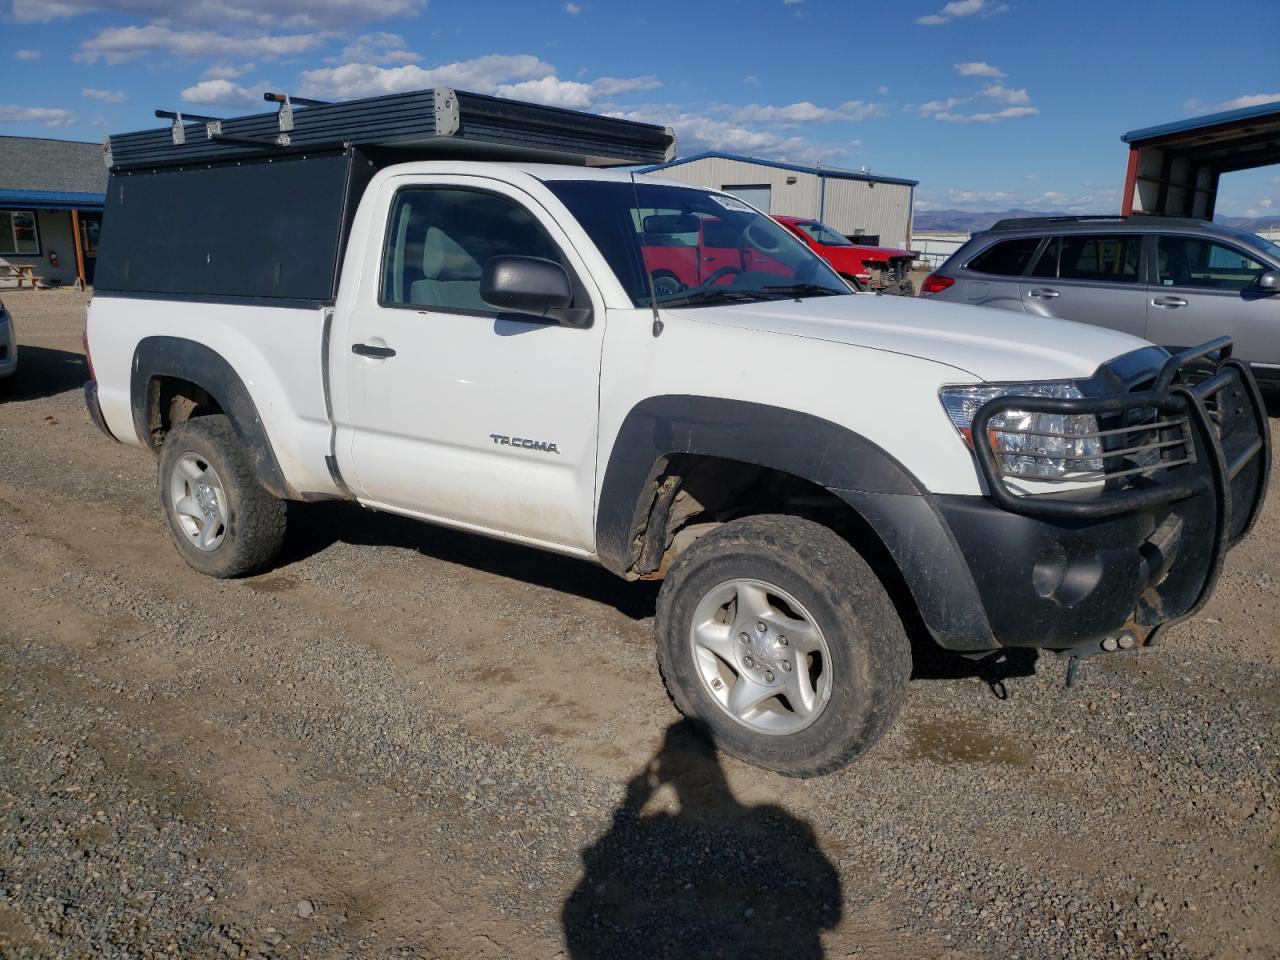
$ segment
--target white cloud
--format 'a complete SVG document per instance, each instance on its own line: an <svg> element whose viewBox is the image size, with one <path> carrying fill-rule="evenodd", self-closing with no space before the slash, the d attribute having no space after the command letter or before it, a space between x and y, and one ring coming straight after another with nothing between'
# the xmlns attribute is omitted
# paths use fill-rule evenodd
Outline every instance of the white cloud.
<svg viewBox="0 0 1280 960"><path fill-rule="evenodd" d="M783 0L784 5L796 5L800 4L804 2L804 0Z"/></svg>
<svg viewBox="0 0 1280 960"><path fill-rule="evenodd" d="M19 49L15 51L16 59L24 61L33 61L38 59L42 56L42 51L31 49Z"/></svg>
<svg viewBox="0 0 1280 960"><path fill-rule="evenodd" d="M960 76L972 76L996 78L1003 78L1007 75L998 68L984 61L958 63L953 66Z"/></svg>
<svg viewBox="0 0 1280 960"><path fill-rule="evenodd" d="M849 145L820 145L798 136L784 136L776 132L756 130L733 122L705 116L674 104L652 104L629 110L608 111L608 115L674 127L681 154L686 155L708 150L715 150L767 158L807 163L837 160L849 152Z"/></svg>
<svg viewBox="0 0 1280 960"><path fill-rule="evenodd" d="M273 88L272 83L264 81L249 87L242 86L226 79L207 79L181 91L182 102L200 105L212 105L251 109L261 112L267 109L262 95Z"/></svg>
<svg viewBox="0 0 1280 960"><path fill-rule="evenodd" d="M877 94L881 96L889 95L890 89L887 85L882 85L877 88Z"/></svg>
<svg viewBox="0 0 1280 960"><path fill-rule="evenodd" d="M926 102L913 109L922 116L932 116L950 111L957 105L968 102L972 98L963 98L949 97L943 100L934 100Z"/></svg>
<svg viewBox="0 0 1280 960"><path fill-rule="evenodd" d="M916 195L915 206L918 211L957 209L972 212L1018 210L1044 212L1083 213L1104 213L1119 210L1119 189L1109 187L1091 189L1087 188L1079 192L1063 192L1050 190L1035 192L964 190L950 189L940 193L935 190L922 190Z"/></svg>
<svg viewBox="0 0 1280 960"><path fill-rule="evenodd" d="M55 108L21 107L13 105L0 105L0 123L22 123L37 124L53 128L66 127L75 121L75 115L70 111L63 109Z"/></svg>
<svg viewBox="0 0 1280 960"><path fill-rule="evenodd" d="M197 59L234 56L250 56L268 59L304 53L321 45L327 38L322 34L232 36L205 30L178 30L153 24L142 27L133 26L105 29L82 44L80 52L73 57L77 62L119 64L153 53L162 53Z"/></svg>
<svg viewBox="0 0 1280 960"><path fill-rule="evenodd" d="M553 66L532 55L494 55L427 68L411 64L395 67L382 67L367 63L348 63L340 66L302 72L301 85L303 95L329 99L345 99L408 91L438 85L451 86L470 91L577 109L591 107L602 99L629 92L653 89L660 85L655 77L602 77L590 82L563 80L557 77Z"/></svg>
<svg viewBox="0 0 1280 960"><path fill-rule="evenodd" d="M1039 111L1036 107L1021 106L1019 107L1009 107L996 112L982 112L970 114L957 114L945 111L932 114L935 120L959 123L987 123L1038 115Z"/></svg>
<svg viewBox="0 0 1280 960"><path fill-rule="evenodd" d="M408 49L403 36L387 32L361 34L336 57L326 60L331 63L346 63L350 62L380 64L402 64L415 62L420 58L418 54Z"/></svg>
<svg viewBox="0 0 1280 960"><path fill-rule="evenodd" d="M1266 209L1270 209L1273 205L1273 200L1268 197L1260 200L1257 205L1261 208Z"/></svg>
<svg viewBox="0 0 1280 960"><path fill-rule="evenodd" d="M744 85L756 87L760 86L760 79L755 75L747 75L743 81Z"/></svg>
<svg viewBox="0 0 1280 960"><path fill-rule="evenodd" d="M1205 103L1197 99L1187 100L1183 108L1190 114L1206 114L1246 108L1280 101L1280 93L1259 93L1245 95L1218 103Z"/></svg>
<svg viewBox="0 0 1280 960"><path fill-rule="evenodd" d="M571 16L578 16L582 11L582 6L576 3L570 2L565 4L564 8L565 12Z"/></svg>
<svg viewBox="0 0 1280 960"><path fill-rule="evenodd" d="M938 25L946 23L952 20L971 16L980 13L984 18L1005 12L1010 8L1004 3L993 3L988 0L953 0L936 13L918 17L915 22L922 25Z"/></svg>
<svg viewBox="0 0 1280 960"><path fill-rule="evenodd" d="M493 55L426 68L415 65L384 67L363 63L349 63L336 67L304 71L301 76L302 92L306 95L329 99L343 99L409 91L437 85L445 85L482 93L494 94L500 84L555 76L555 67L531 55Z"/></svg>
<svg viewBox="0 0 1280 960"><path fill-rule="evenodd" d="M90 88L86 88L81 91L84 98L107 103L122 103L127 99L126 94L122 91L114 91Z"/></svg>
<svg viewBox="0 0 1280 960"><path fill-rule="evenodd" d="M1012 89L999 84L989 84L980 91L981 96L999 100L1012 105L1025 105L1030 104L1031 100L1025 89Z"/></svg>
<svg viewBox="0 0 1280 960"><path fill-rule="evenodd" d="M426 7L427 0L187 0L179 4L170 0L12 0L12 15L18 22L50 22L94 12L117 13L182 25L218 25L219 27L309 29L336 28L364 22L416 15Z"/></svg>
<svg viewBox="0 0 1280 960"><path fill-rule="evenodd" d="M202 76L205 79L223 79L228 80L235 79L253 70L255 65L251 63L246 63L238 66L230 63L220 63L211 66L205 70Z"/></svg>
<svg viewBox="0 0 1280 960"><path fill-rule="evenodd" d="M817 122L860 121L882 117L888 113L881 104L861 101L848 101L833 108L820 107L807 100L782 106L751 104L739 108L717 107L718 111L732 110L731 121L740 124L792 124Z"/></svg>

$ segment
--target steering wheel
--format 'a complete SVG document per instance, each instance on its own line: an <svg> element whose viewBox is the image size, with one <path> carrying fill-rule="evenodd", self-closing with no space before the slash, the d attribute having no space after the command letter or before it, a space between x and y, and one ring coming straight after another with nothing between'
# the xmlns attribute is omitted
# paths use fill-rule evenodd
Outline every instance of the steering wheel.
<svg viewBox="0 0 1280 960"><path fill-rule="evenodd" d="M730 274L739 274L744 273L742 269L735 266L728 265L717 269L700 283L698 287L706 287L711 285L721 278Z"/></svg>

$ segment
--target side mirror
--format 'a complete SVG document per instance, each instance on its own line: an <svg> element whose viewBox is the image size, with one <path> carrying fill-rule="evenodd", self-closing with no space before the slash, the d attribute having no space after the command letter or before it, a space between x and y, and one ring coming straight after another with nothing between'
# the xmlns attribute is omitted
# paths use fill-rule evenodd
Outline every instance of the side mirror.
<svg viewBox="0 0 1280 960"><path fill-rule="evenodd" d="M1274 270L1267 270L1258 276L1257 286L1260 291L1266 293L1274 293L1280 291L1280 271Z"/></svg>
<svg viewBox="0 0 1280 960"><path fill-rule="evenodd" d="M554 314L563 311L575 313L580 311L568 311L573 299L572 287L567 273L560 264L541 258L522 256L498 256L490 259L483 269L480 285L480 296L486 303L503 310L546 317L565 324L565 319Z"/></svg>

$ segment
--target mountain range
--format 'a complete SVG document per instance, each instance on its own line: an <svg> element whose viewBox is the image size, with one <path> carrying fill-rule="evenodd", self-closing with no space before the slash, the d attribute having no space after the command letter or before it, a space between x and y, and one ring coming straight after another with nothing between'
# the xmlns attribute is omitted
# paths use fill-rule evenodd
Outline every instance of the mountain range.
<svg viewBox="0 0 1280 960"><path fill-rule="evenodd" d="M998 220L1011 218L1070 216L1064 212L1037 211L1016 208L1002 211L922 210L914 214L913 231L952 232L969 234L988 229ZM1280 214L1257 218L1217 216L1215 222L1251 232L1280 229Z"/></svg>

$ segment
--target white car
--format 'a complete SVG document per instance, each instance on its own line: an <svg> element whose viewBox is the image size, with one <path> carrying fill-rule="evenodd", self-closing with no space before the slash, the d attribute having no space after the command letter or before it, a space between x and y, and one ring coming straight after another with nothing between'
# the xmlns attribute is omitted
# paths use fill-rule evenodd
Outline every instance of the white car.
<svg viewBox="0 0 1280 960"><path fill-rule="evenodd" d="M659 669L678 708L704 722L725 751L791 776L826 773L868 749L895 719L912 668L906 623L920 623L940 646L975 658L1008 647L1041 647L1080 656L1144 645L1208 600L1226 550L1249 530L1264 498L1270 437L1257 386L1223 339L1177 355L1124 333L1074 323L852 293L824 261L762 212L720 192L584 166L449 159L401 162L347 145L329 153L284 153L246 119L238 129L224 121L203 152L183 163L195 135L111 140L117 156L139 149L112 171L87 339L96 376L85 397L106 433L159 456L159 499L179 554L195 569L220 578L256 572L273 562L285 533L285 500L339 499L594 561L626 579L663 579L656 617ZM690 231L716 219L722 265L697 287L656 291L647 237ZM273 162L241 163L256 136ZM157 221L192 225L157 236ZM566 664L566 681L590 686Z"/></svg>
<svg viewBox="0 0 1280 960"><path fill-rule="evenodd" d="M12 317L0 300L0 395L12 389L17 370L18 358L16 333Z"/></svg>

